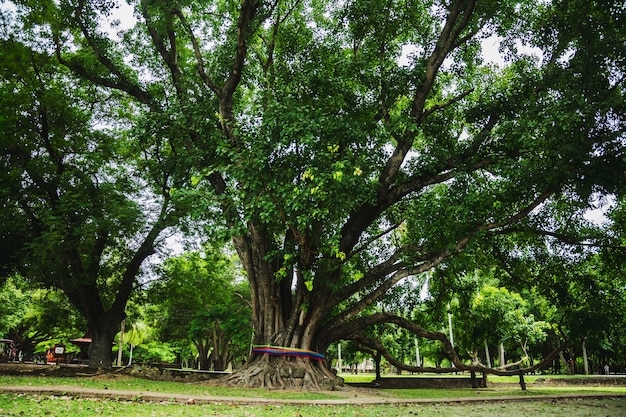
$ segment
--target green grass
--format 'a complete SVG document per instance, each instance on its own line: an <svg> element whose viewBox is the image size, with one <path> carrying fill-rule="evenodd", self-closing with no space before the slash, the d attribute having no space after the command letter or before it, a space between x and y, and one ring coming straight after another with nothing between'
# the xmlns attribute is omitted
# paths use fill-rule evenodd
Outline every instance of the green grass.
<svg viewBox="0 0 626 417"><path fill-rule="evenodd" d="M312 400L345 398L345 396L338 392L329 393L323 392L288 391L272 391L264 389L244 389L220 386L213 386L196 383L157 381L124 376L106 378L98 377L77 377L13 376L0 375L0 385L7 386L50 386L59 388L68 387L73 387L104 390L124 390L148 393L161 393L184 394L190 396L224 396L250 398L256 398Z"/></svg>
<svg viewBox="0 0 626 417"><path fill-rule="evenodd" d="M468 399L507 396L518 397L521 401L494 401L458 403L427 403L419 405L388 404L382 405L298 405L286 404L278 405L176 404L171 401L151 402L140 400L142 393L183 394L187 397L215 396L285 400L312 400L349 399L357 395L354 391L326 392L270 391L263 389L241 389L197 383L155 381L125 376L70 377L22 376L0 375L0 385L13 386L49 386L70 391L72 387L102 390L124 390L138 393L134 400L79 398L67 395L48 395L0 393L0 417L13 416L107 416L150 417L169 416L204 417L208 416L221 417L229 416L240 417L303 417L308 416L361 417L376 416L393 417L418 415L422 417L475 416L493 417L552 416L583 417L626 416L626 386L603 387L589 386L530 386L526 392L515 386L517 379L505 377L490 378L495 388L481 389L405 389L368 391L359 395L369 395L388 400L399 399ZM622 398L552 400L522 400L529 396L547 396L561 394L577 395L584 394L611 394ZM374 379L372 375L345 375L347 382L368 382ZM531 377L525 378L529 383L537 378Z"/></svg>
<svg viewBox="0 0 626 417"><path fill-rule="evenodd" d="M494 388L478 389L396 389L386 389L380 390L390 397L403 398L470 398L490 396L517 396L522 397L532 395L541 395L545 396L566 394L570 395L585 394L607 394L626 395L626 385L616 386L592 386L582 385L556 386L546 385L532 386L538 379L553 378L563 379L598 378L593 376L577 375L572 376L566 375L528 375L524 377L528 386L526 391L522 391L519 385L519 376L499 376L489 375L488 380ZM375 376L371 374L341 374L346 383L367 383L374 380ZM393 375L386 376L413 378L429 378L436 377L436 374L419 374L413 375L405 374L399 376ZM450 375L446 374L445 377L450 378L458 377L467 378L467 375Z"/></svg>
<svg viewBox="0 0 626 417"><path fill-rule="evenodd" d="M303 417L307 416L366 417L370 416L385 417L415 416L426 417L450 417L454 416L473 417L494 417L498 416L517 417L533 416L537 417L552 416L587 417L622 416L626 415L626 399L608 400L537 401L506 403L451 404L435 404L412 406L394 405L368 406L293 406L289 405L273 406L264 405L256 406L222 405L187 405L168 403L152 403L95 399L78 399L62 396L33 395L27 396L5 394L0 396L0 416L59 416L90 417L95 415L104 416L149 417L203 417L207 416L222 417L226 416L241 417Z"/></svg>
<svg viewBox="0 0 626 417"><path fill-rule="evenodd" d="M247 389L195 383L156 381L127 376L103 377L78 377L14 376L0 375L0 385L11 386L50 386L58 388L73 387L103 390L125 390L140 393L161 393L182 394L190 396L226 396L231 397L306 400L343 399L351 395L348 391L329 392L277 391L262 389ZM389 389L379 390L380 395L392 398L412 399L433 398L472 398L490 396L514 396L576 394L607 394L626 395L626 385L605 387L599 386L529 386L525 392L515 385L518 380L507 377L489 378L495 388L475 389ZM373 375L345 375L346 382L368 382L373 380ZM526 382L530 383L537 378L529 377Z"/></svg>
<svg viewBox="0 0 626 417"><path fill-rule="evenodd" d="M371 382L375 379L375 375L371 374L340 374L339 376L343 378L346 383L366 383Z"/></svg>

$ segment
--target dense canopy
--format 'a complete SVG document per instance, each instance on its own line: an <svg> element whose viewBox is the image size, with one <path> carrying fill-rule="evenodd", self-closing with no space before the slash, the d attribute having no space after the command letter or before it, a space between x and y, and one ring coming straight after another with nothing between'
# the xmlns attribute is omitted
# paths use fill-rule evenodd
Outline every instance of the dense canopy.
<svg viewBox="0 0 626 417"><path fill-rule="evenodd" d="M116 324L141 264L167 227L207 225L206 233L231 237L250 284L255 345L268 345L324 352L335 340L352 339L382 351L364 332L374 324L391 323L442 342L456 367L465 367L444 334L425 330L412 320L378 309L376 303L402 281L439 267L446 271L431 276L431 285L445 289L446 272L497 264L494 248L515 255L529 247L552 247L551 255L569 255L570 246L558 253L557 242L603 244L582 215L601 200L621 195L624 177L626 11L622 2L600 1L345 0L130 1L121 8L113 1L39 1L14 1L16 9L3 11L3 91L3 175L3 211L21 222L2 232L27 236L10 259L34 262L42 243L66 255L38 275L60 286L79 305L87 274L93 284L85 293L102 292L103 281L119 283L123 293L109 294ZM234 383L275 386L296 385L293 369L305 369L303 384L315 386L335 378L321 362L270 355L254 355L232 379ZM125 269L97 270L116 259ZM60 224L68 225L76 242L69 244ZM83 307L85 313L95 317L108 310ZM105 252L105 242L119 243Z"/></svg>

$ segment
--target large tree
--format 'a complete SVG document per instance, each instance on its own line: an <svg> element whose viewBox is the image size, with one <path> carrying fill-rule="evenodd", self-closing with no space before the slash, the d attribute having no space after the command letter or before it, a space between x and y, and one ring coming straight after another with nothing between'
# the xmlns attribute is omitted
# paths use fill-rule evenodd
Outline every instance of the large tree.
<svg viewBox="0 0 626 417"><path fill-rule="evenodd" d="M155 252L163 231L177 222L178 217L169 188L177 186L173 173L176 169L162 154L167 145L140 132L129 141L127 131L132 122L132 104L124 97L82 81L57 62L53 53L29 27L24 25L20 33L3 18L5 38L1 39L0 124L2 153L0 174L2 262L3 273L18 269L31 284L60 289L85 319L92 341L90 348L90 366L111 368L113 339L125 315L125 306L132 294L144 260Z"/></svg>
<svg viewBox="0 0 626 417"><path fill-rule="evenodd" d="M212 231L230 233L250 283L255 344L324 352L331 342L344 338L376 345L361 332L369 326L389 321L442 342L457 367L469 369L456 355L445 335L427 331L404 318L383 312L366 314L370 306L403 279L428 270L489 237L535 227L552 205L567 200L572 216L581 215L595 192L605 192L616 183L608 173L622 162L624 122L624 10L620 2L564 2L445 0L340 1L306 0L133 1L137 25L114 36L105 26L112 8L110 2L80 0L37 3L17 1L31 24L50 42L59 62L87 81L108 90L125 93L144 116L144 126L158 138L168 138L177 156L196 171L189 194L206 204L202 214L212 221ZM281 355L278 349L255 354L231 380L235 383L270 386L334 384L334 376L321 361ZM482 46L499 41L506 62L499 67L483 61ZM556 235L557 223L546 222L543 230ZM525 53L526 47L536 48L536 57Z"/></svg>

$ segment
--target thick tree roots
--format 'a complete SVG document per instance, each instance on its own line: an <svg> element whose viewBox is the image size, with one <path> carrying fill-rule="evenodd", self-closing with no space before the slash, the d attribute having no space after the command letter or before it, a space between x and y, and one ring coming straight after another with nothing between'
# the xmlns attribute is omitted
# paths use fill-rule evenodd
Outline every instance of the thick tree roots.
<svg viewBox="0 0 626 417"><path fill-rule="evenodd" d="M343 386L343 379L336 376L333 372L326 368L325 363L306 359L278 356L265 355L254 357L243 366L225 379L226 384L233 386L254 388L259 387L270 389L309 390L321 391L326 390L336 390Z"/></svg>

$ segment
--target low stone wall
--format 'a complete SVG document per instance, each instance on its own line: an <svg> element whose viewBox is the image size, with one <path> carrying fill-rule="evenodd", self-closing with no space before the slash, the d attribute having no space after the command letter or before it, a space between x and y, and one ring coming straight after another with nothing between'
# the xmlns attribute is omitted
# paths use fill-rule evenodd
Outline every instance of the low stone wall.
<svg viewBox="0 0 626 417"><path fill-rule="evenodd" d="M590 376L575 378L577 377L559 378L553 378L548 376L545 378L538 378L533 385L566 386L576 385L595 386L626 386L626 375L606 376L600 375L598 376Z"/></svg>
<svg viewBox="0 0 626 417"><path fill-rule="evenodd" d="M488 381L483 381L482 376L478 374L473 384L471 377L385 377L370 383L351 383L347 385L358 387L379 388L390 389L439 389L462 388L469 388L486 387L485 384Z"/></svg>

